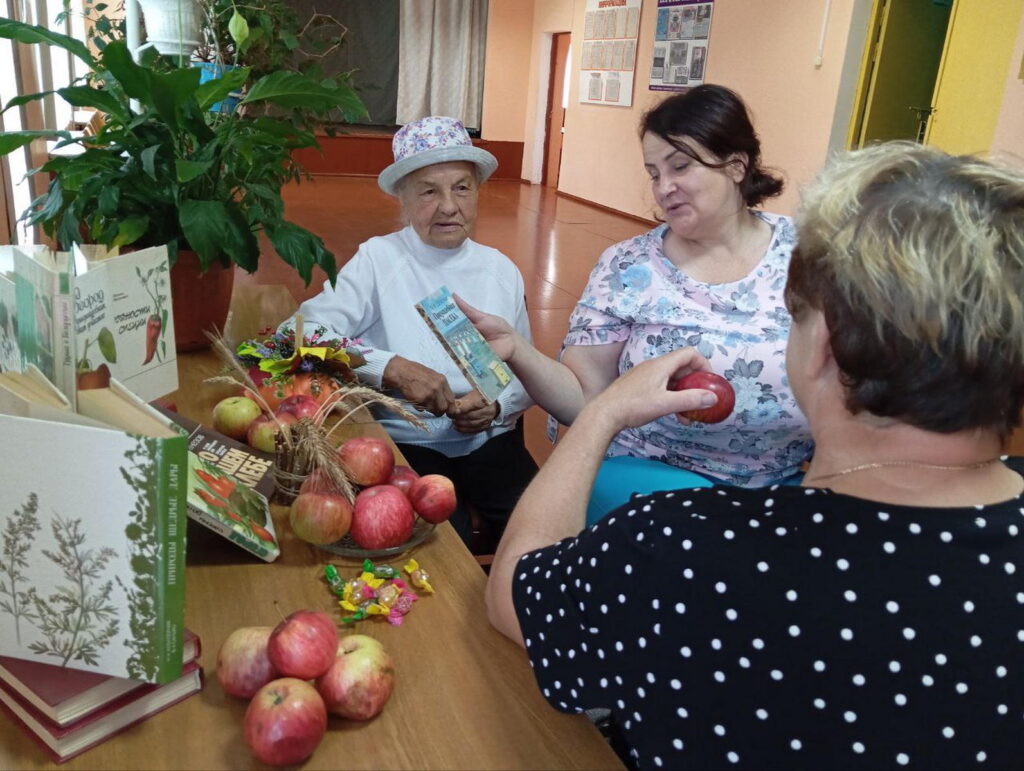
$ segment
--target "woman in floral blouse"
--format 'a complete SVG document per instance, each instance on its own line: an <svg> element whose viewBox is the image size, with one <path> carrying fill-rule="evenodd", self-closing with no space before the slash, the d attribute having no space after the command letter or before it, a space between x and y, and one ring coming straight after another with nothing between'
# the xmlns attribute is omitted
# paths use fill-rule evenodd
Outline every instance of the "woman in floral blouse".
<svg viewBox="0 0 1024 771"><path fill-rule="evenodd" d="M792 396L785 373L785 348L791 322L782 298L795 234L789 217L754 210L762 201L781 192L782 181L760 167L760 145L744 104L736 94L722 86L704 85L666 100L645 115L640 126L644 164L665 224L608 248L601 256L572 315L559 363L544 356L500 319L463 306L499 355L506 359L533 398L563 424L571 424L585 403L634 365L682 347L695 347L736 390L736 407L728 419L718 424L686 423L671 415L618 434L597 477L588 511L588 523L628 499L632 492L709 486L718 481L747 488L797 480L812 447L807 423Z"/></svg>

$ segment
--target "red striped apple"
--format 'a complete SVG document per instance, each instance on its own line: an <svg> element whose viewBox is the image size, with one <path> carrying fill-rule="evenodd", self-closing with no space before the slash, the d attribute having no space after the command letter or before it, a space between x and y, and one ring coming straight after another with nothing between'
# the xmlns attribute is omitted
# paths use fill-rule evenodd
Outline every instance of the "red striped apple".
<svg viewBox="0 0 1024 771"><path fill-rule="evenodd" d="M389 443L384 439L373 437L357 437L344 442L338 449L339 459L348 477L353 483L363 487L385 484L394 470L395 461L393 452Z"/></svg>
<svg viewBox="0 0 1024 771"><path fill-rule="evenodd" d="M456 496L454 486L451 480L440 474L430 474L422 477L413 482L408 494L415 511L419 516L428 522L436 524L446 521L456 509Z"/></svg>
<svg viewBox="0 0 1024 771"><path fill-rule="evenodd" d="M313 753L323 738L327 725L327 712L322 697L310 683L294 678L281 678L270 682L257 692L247 709L244 720L244 733L246 741L258 761L271 765L291 765L303 761Z"/></svg>
<svg viewBox="0 0 1024 771"><path fill-rule="evenodd" d="M289 521L295 535L306 542L319 545L332 543L339 540L347 534L351 526L353 510L352 504L343 495L312 492L300 492L291 505L289 513Z"/></svg>
<svg viewBox="0 0 1024 771"><path fill-rule="evenodd" d="M315 687L323 698L328 712L350 720L367 720L380 713L391 694L394 684L394 666L391 658L378 641L365 635L354 634L343 637L339 641L336 659L327 672L316 680Z"/></svg>
<svg viewBox="0 0 1024 771"><path fill-rule="evenodd" d="M306 680L318 677L330 667L335 657L338 637L335 623L327 613L304 610L300 610L291 614L277 625L272 632L268 641L268 656L272 665L284 676Z"/></svg>
<svg viewBox="0 0 1024 771"><path fill-rule="evenodd" d="M378 549L401 545L411 537L415 521L412 505L404 493L393 485L377 485L363 490L356 496L355 507L350 534L359 546L365 549Z"/></svg>
<svg viewBox="0 0 1024 771"><path fill-rule="evenodd" d="M217 656L217 678L224 692L233 697L250 698L261 688L279 675L270 662L267 652L267 645L272 629L268 625L236 628L223 642Z"/></svg>

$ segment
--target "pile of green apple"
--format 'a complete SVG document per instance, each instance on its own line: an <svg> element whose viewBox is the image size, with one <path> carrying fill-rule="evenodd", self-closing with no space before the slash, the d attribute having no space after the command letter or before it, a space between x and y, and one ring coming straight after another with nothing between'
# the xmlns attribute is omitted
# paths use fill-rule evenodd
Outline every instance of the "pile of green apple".
<svg viewBox="0 0 1024 771"><path fill-rule="evenodd" d="M335 624L327 613L299 609L274 627L241 627L230 634L220 648L217 658L217 678L224 692L230 696L251 700L244 716L244 732L246 741L256 759L270 765L289 765L301 762L313 754L326 733L329 715L357 721L366 721L380 713L392 693L395 677L392 659L377 640L366 635L354 634L339 637Z"/></svg>
<svg viewBox="0 0 1024 771"><path fill-rule="evenodd" d="M291 506L289 516L292 530L301 540L320 545L334 543L348 534L360 548L372 550L398 546L408 541L412 535L417 516L430 523L438 524L447 520L457 507L454 484L446 476L435 474L420 476L408 466L396 466L395 457L389 441L375 437L356 437L345 442L337 449L337 460L341 471L358 490L354 502L330 485L327 474L317 469L306 479Z"/></svg>

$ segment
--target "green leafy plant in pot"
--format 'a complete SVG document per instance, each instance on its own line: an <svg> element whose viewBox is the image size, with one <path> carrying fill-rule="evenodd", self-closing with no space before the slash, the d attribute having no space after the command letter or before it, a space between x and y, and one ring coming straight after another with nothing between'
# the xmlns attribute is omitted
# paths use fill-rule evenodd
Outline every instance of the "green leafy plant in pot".
<svg viewBox="0 0 1024 771"><path fill-rule="evenodd" d="M293 111L341 109L348 120L358 118L366 110L348 81L327 85L290 70L269 73L248 86L241 105L273 105L282 109L281 115L247 114L244 109L229 115L208 112L209 106L246 86L251 71L243 66L201 85L198 69L136 64L123 40L108 43L97 59L82 42L40 27L0 18L0 36L23 43L56 46L83 60L92 71L88 78L55 92L75 108L98 108L106 121L94 136L77 136L63 130L0 132L0 156L38 139L57 139L57 148L77 145L78 153L56 155L32 172L50 175L49 186L21 217L31 224L40 226L64 248L87 242L132 249L167 243L172 260L172 295L175 317L211 303L198 293L218 270L232 276L234 265L255 272L260 256L258 234L262 230L280 257L309 284L318 265L333 283L337 271L334 257L317 235L285 219L281 187L304 176L290 156L294 149L318 146L313 130L303 119L293 119ZM197 277L182 282L180 268L193 258ZM12 98L5 110L43 97L43 93ZM230 298L230 284L221 317L209 323L222 325ZM179 348L191 346L179 336Z"/></svg>

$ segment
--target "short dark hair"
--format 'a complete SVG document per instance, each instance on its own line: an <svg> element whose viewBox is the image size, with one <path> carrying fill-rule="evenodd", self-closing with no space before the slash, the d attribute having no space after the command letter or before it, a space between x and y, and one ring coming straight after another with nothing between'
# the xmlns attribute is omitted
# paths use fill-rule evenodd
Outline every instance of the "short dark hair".
<svg viewBox="0 0 1024 771"><path fill-rule="evenodd" d="M779 195L784 187L782 179L761 166L761 153L760 142L754 129L745 104L735 92L721 85L705 84L693 88L686 92L669 97L647 112L640 121L640 138L649 133L657 135L681 152L702 164L714 168L725 168L731 155L743 155L746 159L743 178L739 184L741 194L747 206L756 206L768 198ZM684 139L689 138L700 144L723 161L716 164L702 157Z"/></svg>
<svg viewBox="0 0 1024 771"><path fill-rule="evenodd" d="M798 323L810 307L823 313L850 413L867 412L941 434L976 428L994 430L1004 437L1019 423L1024 392L1024 174L969 156L956 156L909 142L891 142L839 155L804 192L797 220L797 245L792 256L785 296L787 306Z"/></svg>

